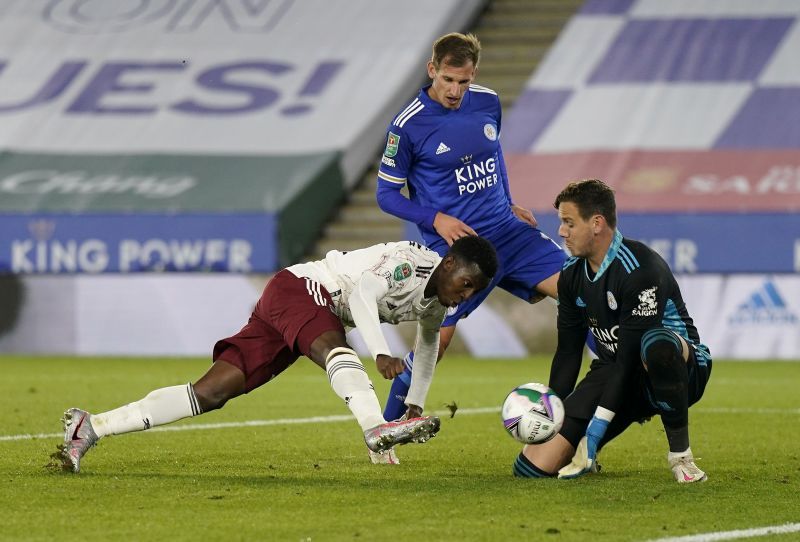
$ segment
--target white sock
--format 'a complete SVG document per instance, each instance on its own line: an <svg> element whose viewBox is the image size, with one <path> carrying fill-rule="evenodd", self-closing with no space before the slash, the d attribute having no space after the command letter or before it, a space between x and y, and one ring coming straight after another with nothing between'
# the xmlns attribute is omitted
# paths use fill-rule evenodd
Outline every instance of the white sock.
<svg viewBox="0 0 800 542"><path fill-rule="evenodd" d="M363 431L380 424L385 423L377 396L364 368L355 351L349 348L340 347L331 351L326 361L326 370L331 386L336 394L344 400L357 420Z"/></svg>
<svg viewBox="0 0 800 542"><path fill-rule="evenodd" d="M685 456L693 457L693 455L690 447L685 450L686 451L680 452L675 452L669 451L668 456L668 460L672 460L677 458L680 457L687 457Z"/></svg>
<svg viewBox="0 0 800 542"><path fill-rule="evenodd" d="M202 413L193 389L191 383L189 384L156 389L140 400L107 412L91 415L91 424L98 437L114 434L119 434L148 429L157 426L167 424L188 417L198 415Z"/></svg>

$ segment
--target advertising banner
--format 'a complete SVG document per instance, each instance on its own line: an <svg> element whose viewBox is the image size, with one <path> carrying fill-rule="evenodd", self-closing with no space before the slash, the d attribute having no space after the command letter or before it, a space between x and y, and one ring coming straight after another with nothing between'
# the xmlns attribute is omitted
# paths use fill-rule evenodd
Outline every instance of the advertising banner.
<svg viewBox="0 0 800 542"><path fill-rule="evenodd" d="M95 215L7 215L0 215L0 272L27 274L59 274L158 271L197 271L243 273L273 270L277 266L275 217L269 214L213 215Z"/></svg>
<svg viewBox="0 0 800 542"><path fill-rule="evenodd" d="M687 307L697 326L702 341L709 346L713 358L758 359L783 359L800 361L800 275L755 275L751 276L679 276L679 282Z"/></svg>
<svg viewBox="0 0 800 542"><path fill-rule="evenodd" d="M0 352L9 353L96 355L208 356L209 362L214 344L217 340L235 334L247 321L263 287L263 283L257 283L241 274L210 275L196 274L179 274L100 275L96 276L78 275L21 276L25 301L12 328L0 336Z"/></svg>
<svg viewBox="0 0 800 542"><path fill-rule="evenodd" d="M644 242L663 257L674 273L800 273L800 215L791 213L771 214L716 214L618 213L618 227L624 236ZM538 212L534 211L540 229L563 247L563 243L558 235L559 221L557 216L551 212ZM415 224L405 222L405 238L422 242Z"/></svg>
<svg viewBox="0 0 800 542"><path fill-rule="evenodd" d="M769 214L765 213L750 214L712 213L696 214L682 213L618 213L618 227L624 236L644 242L663 257L675 273L787 273L800 272L800 214L786 213ZM563 246L558 234L559 218L551 213L535 213L540 228Z"/></svg>
<svg viewBox="0 0 800 542"><path fill-rule="evenodd" d="M5 0L0 7L0 148L26 152L232 154L280 155L344 151L343 167L351 180L356 156L360 174L367 150L373 155L382 142L383 130L391 115L425 75L424 61L434 38L447 31L461 30L483 5L484 0L409 0L401 3L367 0L332 2L325 0Z"/></svg>

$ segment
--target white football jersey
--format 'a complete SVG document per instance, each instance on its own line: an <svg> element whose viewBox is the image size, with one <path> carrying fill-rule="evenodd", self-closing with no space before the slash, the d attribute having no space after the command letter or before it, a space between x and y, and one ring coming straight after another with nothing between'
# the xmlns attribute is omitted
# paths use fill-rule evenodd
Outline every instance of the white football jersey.
<svg viewBox="0 0 800 542"><path fill-rule="evenodd" d="M320 283L331 295L336 313L345 325L351 327L355 325L350 306L350 297L357 282L366 272L375 276L389 290L376 302L380 321L395 324L402 321L418 321L426 327L438 329L448 309L439 303L436 297L424 298L424 290L433 271L442 259L438 254L413 241L402 241L375 245L367 248L344 252L334 250L327 253L325 259L291 266L286 268L296 276L309 278Z"/></svg>
<svg viewBox="0 0 800 542"><path fill-rule="evenodd" d="M344 325L358 329L373 358L377 360L379 355L392 355L380 328L380 321L395 324L402 321L417 321L417 336L414 348L414 369L405 403L423 407L434 372L439 344L439 329L448 310L435 297L424 298L424 291L433 272L442 259L439 255L415 242L402 241L382 244L347 252L330 251L323 260L294 265L286 269L296 276L306 278L309 292L313 293L317 283L329 292L333 301L333 309Z"/></svg>

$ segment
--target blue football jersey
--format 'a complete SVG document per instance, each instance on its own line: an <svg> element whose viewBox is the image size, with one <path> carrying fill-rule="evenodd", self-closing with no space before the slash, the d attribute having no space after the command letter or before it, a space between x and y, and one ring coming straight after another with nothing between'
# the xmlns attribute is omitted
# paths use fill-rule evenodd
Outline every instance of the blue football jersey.
<svg viewBox="0 0 800 542"><path fill-rule="evenodd" d="M491 238L493 234L517 220L510 208L507 176L499 141L501 125L501 107L497 94L490 89L471 84L458 110L447 109L427 95L428 86L422 88L417 96L393 120L387 129L387 141L378 174L380 181L402 185L407 183L411 201L458 218L482 236ZM426 245L435 245L443 241L430 226L418 226Z"/></svg>

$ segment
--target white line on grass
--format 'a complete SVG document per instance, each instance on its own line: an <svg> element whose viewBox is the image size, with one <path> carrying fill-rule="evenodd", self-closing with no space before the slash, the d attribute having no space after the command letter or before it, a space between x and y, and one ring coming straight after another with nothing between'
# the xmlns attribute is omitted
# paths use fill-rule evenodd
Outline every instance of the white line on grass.
<svg viewBox="0 0 800 542"><path fill-rule="evenodd" d="M748 529L719 532L655 539L647 542L709 542L725 540L731 540L756 537L774 534L783 534L800 532L800 523L791 523L782 525Z"/></svg>
<svg viewBox="0 0 800 542"><path fill-rule="evenodd" d="M190 424L155 427L147 432L183 431L264 426L287 425L318 423L333 423L353 420L352 415L333 415L302 418L291 418L264 420L252 420L241 422L229 422L198 424ZM0 435L0 441L13 441L63 437L63 432L58 433L7 435ZM457 415L469 415L499 412L499 407L482 407L480 408L464 408L457 411ZM433 415L449 416L451 411L435 411Z"/></svg>
<svg viewBox="0 0 800 542"><path fill-rule="evenodd" d="M266 420L253 420L241 422L230 422L199 424L190 424L156 427L147 432L184 431L245 427L252 426L266 426L317 423L333 423L352 420L352 415L333 415L302 418L290 418ZM691 412L701 413L726 414L800 414L800 408L794 409L760 408L756 409L742 408L710 407L712 408L692 408ZM62 437L63 433L41 433L38 434L0 435L0 442ZM459 408L457 412L460 415L468 415L500 412L500 407ZM449 416L450 411L434 411L433 415Z"/></svg>
<svg viewBox="0 0 800 542"><path fill-rule="evenodd" d="M690 408L690 412L705 413L739 414L800 414L800 408L780 409L782 408L744 408L709 407L705 408Z"/></svg>

